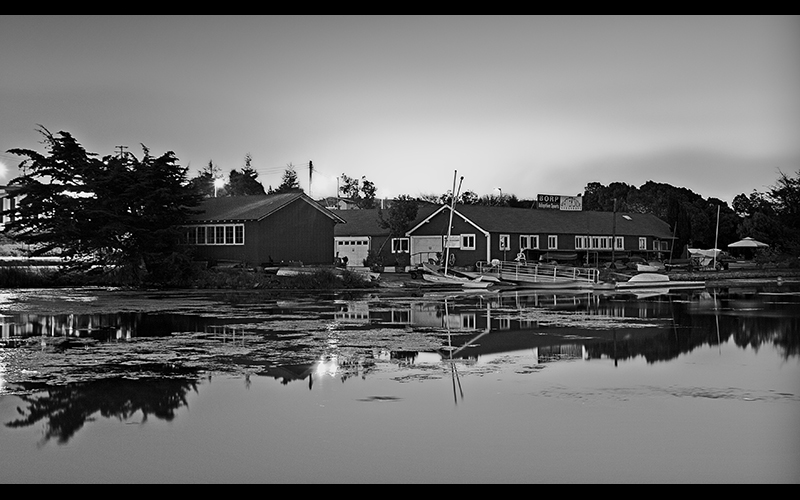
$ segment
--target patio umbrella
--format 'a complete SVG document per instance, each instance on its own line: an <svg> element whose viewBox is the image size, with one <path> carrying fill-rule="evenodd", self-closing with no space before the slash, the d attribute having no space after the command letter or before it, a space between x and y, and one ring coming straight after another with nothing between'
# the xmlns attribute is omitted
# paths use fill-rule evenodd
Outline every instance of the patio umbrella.
<svg viewBox="0 0 800 500"><path fill-rule="evenodd" d="M769 246L768 244L761 242L750 237L747 237L743 239L728 245L729 248L764 248Z"/></svg>

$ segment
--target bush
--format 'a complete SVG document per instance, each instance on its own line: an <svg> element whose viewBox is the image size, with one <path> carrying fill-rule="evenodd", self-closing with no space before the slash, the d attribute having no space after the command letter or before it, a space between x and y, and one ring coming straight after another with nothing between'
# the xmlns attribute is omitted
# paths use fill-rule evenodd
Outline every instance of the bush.
<svg viewBox="0 0 800 500"><path fill-rule="evenodd" d="M38 268L30 266L9 266L7 267L0 267L0 287L5 288L32 288L53 286L56 281L54 272L50 270Z"/></svg>

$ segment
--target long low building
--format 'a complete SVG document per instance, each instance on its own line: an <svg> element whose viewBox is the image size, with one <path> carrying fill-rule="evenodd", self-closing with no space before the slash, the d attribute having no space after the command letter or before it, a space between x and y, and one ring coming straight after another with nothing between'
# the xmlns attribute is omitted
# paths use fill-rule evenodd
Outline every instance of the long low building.
<svg viewBox="0 0 800 500"><path fill-rule="evenodd" d="M489 262L494 259L506 261L516 259L554 261L579 265L596 266L613 258L640 256L648 260L663 258L671 249L673 236L668 223L651 214L616 212L551 210L473 205L456 205L452 218L452 228L450 232L449 251L445 252L445 245L450 219L450 206L444 205L417 223L407 234L412 265L423 262L445 253L451 254L451 266L473 266L479 261Z"/></svg>

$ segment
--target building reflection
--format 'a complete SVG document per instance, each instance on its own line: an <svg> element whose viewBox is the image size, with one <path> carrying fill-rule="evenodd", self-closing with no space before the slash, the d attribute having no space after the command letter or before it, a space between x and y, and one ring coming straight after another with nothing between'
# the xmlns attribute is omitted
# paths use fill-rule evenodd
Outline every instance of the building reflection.
<svg viewBox="0 0 800 500"><path fill-rule="evenodd" d="M258 362L267 367L263 373L286 383L304 380L310 387L323 376L342 380L367 377L381 362L411 367L428 361L478 362L503 353L526 351L537 364L569 359L612 359L616 362L640 356L652 363L668 360L704 345L718 345L730 341L741 347L757 348L766 343L777 345L785 358L800 355L800 335L799 294L783 293L772 296L748 289L705 289L637 296L592 293L522 290L484 294L431 294L420 297L383 298L371 296L326 302L324 307L330 307L329 320L335 327L301 345L302 355L285 364L280 362L283 338L273 334L268 362ZM107 342L122 342L138 337L166 336L176 332L192 332L207 339L245 344L245 337L263 339L265 335L242 325L241 320L187 315L119 312L115 314L68 314L46 315L26 313L0 316L0 346L10 346L36 338L90 338ZM359 348L342 349L342 334L349 334L345 341L351 343L354 335L376 328L396 329L398 339L406 333L433 339L430 351L385 348L358 342ZM282 305L282 312L309 307L320 309L320 303L298 302L292 306Z"/></svg>
<svg viewBox="0 0 800 500"><path fill-rule="evenodd" d="M510 353L524 353L535 366L567 360L623 360L641 356L650 363L669 360L703 346L733 342L737 347L757 349L767 344L776 346L786 359L800 356L800 293L766 294L747 289L710 289L641 297L582 293L558 294L521 291L483 295L427 296L394 300L370 298L336 301L325 320L331 322L327 334L287 348L278 334L273 336L267 354L258 359L243 356L228 361L250 367L250 374L269 376L283 384L305 383L310 391L323 378L344 382L354 379L365 379L385 364L391 364L401 371L433 365L439 375L451 377L455 404L463 397L461 371L464 367L487 362ZM94 414L125 419L138 417L171 420L186 402L188 391L197 390L197 379L187 372L166 374L141 380L117 378L55 386L18 384L23 404L16 419L4 424L12 429L43 423L43 441L68 442ZM26 313L0 315L0 333L5 346L35 338L90 338L110 342L121 342L144 336L164 336L176 331L201 333L205 338L244 346L246 335L253 337L240 322L200 316L132 313L43 315ZM405 334L416 334L435 341L431 350L393 349L364 342L352 346L353 332L368 332L378 328L395 333L401 344ZM290 348L301 352L288 361Z"/></svg>

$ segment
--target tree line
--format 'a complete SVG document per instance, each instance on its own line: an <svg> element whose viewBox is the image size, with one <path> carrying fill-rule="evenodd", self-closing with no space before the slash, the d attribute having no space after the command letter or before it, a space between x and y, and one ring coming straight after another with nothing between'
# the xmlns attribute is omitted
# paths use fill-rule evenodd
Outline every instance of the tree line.
<svg viewBox="0 0 800 500"><path fill-rule="evenodd" d="M248 152L240 169L232 169L224 186L214 185L222 170L211 161L192 179L172 151L154 157L143 144L140 157L128 152L101 157L86 151L72 135L64 131L54 134L40 126L46 154L27 149L12 149L7 152L27 158L20 164L22 173L7 184L19 200L13 220L5 225L4 233L29 247L31 256L52 255L65 258L67 270L105 269L116 274L121 280L135 283L168 281L170 276L191 269L191 249L182 244L181 226L207 196L247 196L301 191L294 166L288 163L279 187L263 189ZM736 195L731 206L715 197L706 199L688 189L649 181L638 188L618 181L606 186L596 182L588 183L582 197L583 209L655 214L673 228L678 252L685 246L704 248L727 248L727 244L747 236L769 243L773 251L800 256L800 170L792 177L781 172L774 186L765 192ZM408 230L422 203L449 204L455 194L449 191L442 194L401 195L394 198L387 209L378 209L378 224L398 237ZM362 209L375 208L377 187L365 177L357 178L342 174L338 193ZM481 196L469 190L457 194L456 203L535 208L537 202L502 194Z"/></svg>

